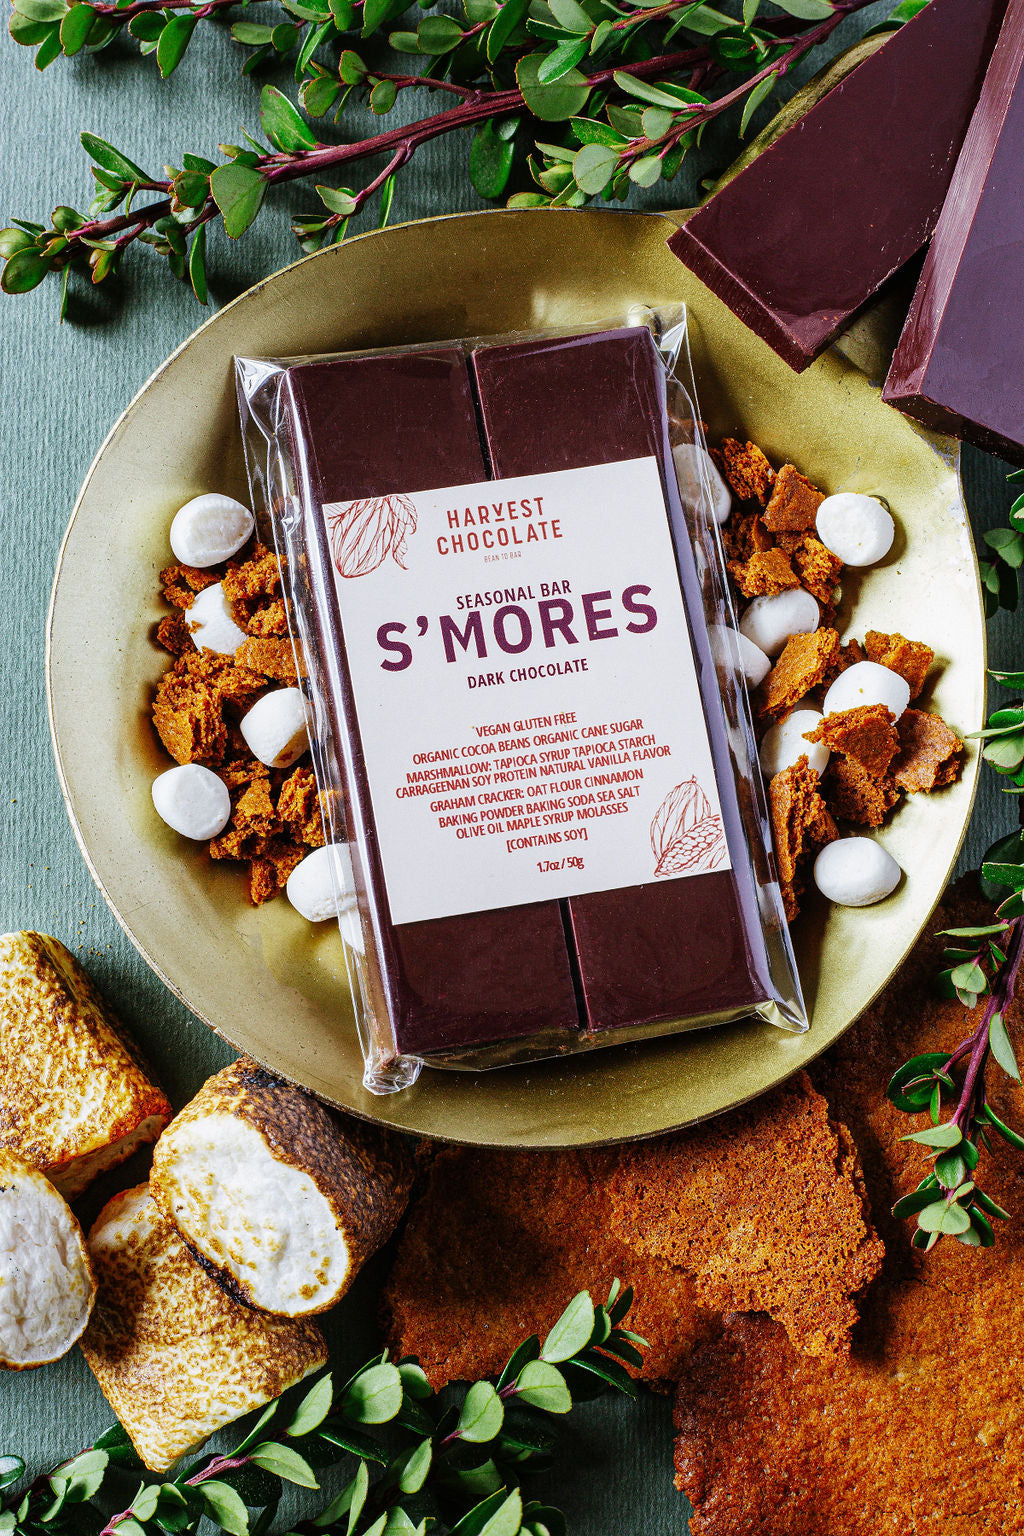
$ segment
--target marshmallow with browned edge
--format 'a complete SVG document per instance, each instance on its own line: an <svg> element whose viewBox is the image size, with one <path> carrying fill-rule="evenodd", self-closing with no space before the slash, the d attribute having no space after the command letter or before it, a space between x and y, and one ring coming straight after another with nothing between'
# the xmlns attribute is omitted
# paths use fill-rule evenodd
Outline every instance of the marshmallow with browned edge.
<svg viewBox="0 0 1024 1536"><path fill-rule="evenodd" d="M54 1361L66 1354L84 1331L92 1310L96 1289L83 1234L66 1201L43 1175L9 1151L0 1151L0 1368L29 1369Z"/></svg>

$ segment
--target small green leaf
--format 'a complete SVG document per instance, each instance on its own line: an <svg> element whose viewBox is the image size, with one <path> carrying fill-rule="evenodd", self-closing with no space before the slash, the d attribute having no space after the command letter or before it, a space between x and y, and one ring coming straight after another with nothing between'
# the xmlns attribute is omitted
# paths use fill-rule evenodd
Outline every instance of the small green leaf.
<svg viewBox="0 0 1024 1536"><path fill-rule="evenodd" d="M226 233L232 238L238 239L258 215L267 191L267 182L260 172L236 161L213 170L210 180L211 193L221 212Z"/></svg>
<svg viewBox="0 0 1024 1536"><path fill-rule="evenodd" d="M555 83L545 85L539 81L539 71L545 57L543 53L532 53L521 58L516 65L516 78L528 109L542 121L561 121L580 114L589 96L591 88L585 77L576 69L571 70Z"/></svg>
<svg viewBox="0 0 1024 1536"><path fill-rule="evenodd" d="M961 1184L965 1178L967 1170L966 1159L955 1150L940 1155L935 1161L934 1170L943 1188L956 1190Z"/></svg>
<svg viewBox="0 0 1024 1536"><path fill-rule="evenodd" d="M62 50L66 56L72 56L78 53L87 41L97 14L93 7L87 4L73 4L66 13L61 23L60 34Z"/></svg>
<svg viewBox="0 0 1024 1536"><path fill-rule="evenodd" d="M902 1137L902 1141L918 1143L934 1148L951 1148L959 1145L963 1138L960 1128L952 1122L948 1123L923 1131Z"/></svg>
<svg viewBox="0 0 1024 1536"><path fill-rule="evenodd" d="M517 1385L517 1394L521 1401L551 1413L568 1413L572 1406L572 1400L563 1375L556 1366L546 1361L536 1360L527 1363L519 1374Z"/></svg>
<svg viewBox="0 0 1024 1536"><path fill-rule="evenodd" d="M834 6L830 0L775 0L780 8L788 14L798 19L815 21L827 19L834 14Z"/></svg>
<svg viewBox="0 0 1024 1536"><path fill-rule="evenodd" d="M339 61L339 75L342 82L348 85L360 85L364 80L367 73L367 67L359 55L352 50L344 50Z"/></svg>
<svg viewBox="0 0 1024 1536"><path fill-rule="evenodd" d="M657 155L648 155L634 161L630 164L628 173L631 181L638 185L645 187L653 186L661 176L661 158Z"/></svg>
<svg viewBox="0 0 1024 1536"><path fill-rule="evenodd" d="M504 0L500 10L488 29L487 35L486 54L489 63L495 63L500 53L513 34L524 23L529 7L529 0Z"/></svg>
<svg viewBox="0 0 1024 1536"><path fill-rule="evenodd" d="M238 1493L226 1483L218 1480L207 1480L197 1485L196 1492L212 1519L232 1536L248 1536L249 1526L247 1510Z"/></svg>
<svg viewBox="0 0 1024 1536"><path fill-rule="evenodd" d="M341 1406L344 1413L357 1423L382 1423L393 1419L401 1408L403 1396L402 1382L397 1368L389 1362L381 1362L369 1366L355 1376L346 1389Z"/></svg>
<svg viewBox="0 0 1024 1536"><path fill-rule="evenodd" d="M92 160L105 170L129 182L145 182L150 179L145 172L126 156L104 140L88 132L81 132L80 142Z"/></svg>
<svg viewBox="0 0 1024 1536"><path fill-rule="evenodd" d="M23 230L16 228L7 228L0 231L0 258L7 260L19 251L34 247L34 239Z"/></svg>
<svg viewBox="0 0 1024 1536"><path fill-rule="evenodd" d="M453 18L445 15L433 15L427 17L420 23L417 33L420 50L426 54L440 56L452 50L462 41L463 30Z"/></svg>
<svg viewBox="0 0 1024 1536"><path fill-rule="evenodd" d="M486 1443L493 1439L500 1431L504 1416L503 1404L490 1381L478 1381L471 1386L463 1403L456 1429L462 1439L471 1443Z"/></svg>
<svg viewBox="0 0 1024 1536"><path fill-rule="evenodd" d="M941 1235L957 1235L967 1231L971 1225L970 1217L961 1205L941 1200L933 1203L923 1209L918 1216L918 1226L923 1232Z"/></svg>
<svg viewBox="0 0 1024 1536"><path fill-rule="evenodd" d="M319 1379L301 1401L291 1421L285 1428L285 1434L291 1438L309 1434L321 1424L331 1409L333 1394L332 1374L327 1373Z"/></svg>
<svg viewBox="0 0 1024 1536"><path fill-rule="evenodd" d="M978 1113L978 1119L990 1124L1007 1143L1019 1150L1024 1151L1024 1137L1021 1136L998 1117L988 1103Z"/></svg>
<svg viewBox="0 0 1024 1536"><path fill-rule="evenodd" d="M197 24L197 17L188 14L174 16L163 28L157 43L156 57L161 76L166 79L181 61Z"/></svg>
<svg viewBox="0 0 1024 1536"><path fill-rule="evenodd" d="M548 0L549 9L561 27L570 32L589 35L594 24L591 18L578 0Z"/></svg>
<svg viewBox="0 0 1024 1536"><path fill-rule="evenodd" d="M431 1467L433 1455L433 1440L428 1437L412 1448L409 1453L399 1479L399 1489L406 1494L413 1494L419 1491L425 1483Z"/></svg>
<svg viewBox="0 0 1024 1536"><path fill-rule="evenodd" d="M582 1291L573 1298L550 1330L541 1347L540 1360L552 1363L561 1363L580 1353L589 1343L594 1330L595 1314L594 1304L588 1292Z"/></svg>
<svg viewBox="0 0 1024 1536"><path fill-rule="evenodd" d="M337 1523L347 1511L348 1517L345 1536L351 1536L365 1503L369 1486L369 1475L367 1463L361 1459L354 1477L330 1503L311 1522L315 1529L324 1529Z"/></svg>
<svg viewBox="0 0 1024 1536"><path fill-rule="evenodd" d="M587 143L574 156L573 173L577 184L581 190L589 195L599 194L610 181L618 162L618 153L613 147L597 143Z"/></svg>
<svg viewBox="0 0 1024 1536"><path fill-rule="evenodd" d="M316 1489L319 1485L309 1463L292 1448L277 1442L264 1442L251 1449L250 1459L253 1463L276 1476L299 1486Z"/></svg>
<svg viewBox="0 0 1024 1536"><path fill-rule="evenodd" d="M1008 886L1016 890L1024 890L1024 865L1003 862L985 861L982 865L982 876L992 884L998 886Z"/></svg>
<svg viewBox="0 0 1024 1536"><path fill-rule="evenodd" d="M950 979L955 987L962 990L980 993L987 985L985 974L977 963L972 961L958 965L952 970Z"/></svg>
<svg viewBox="0 0 1024 1536"><path fill-rule="evenodd" d="M916 1214L934 1202L935 1196L935 1184L931 1183L927 1188L922 1187L903 1197L892 1207L892 1214L899 1219L906 1218Z"/></svg>
<svg viewBox="0 0 1024 1536"><path fill-rule="evenodd" d="M160 1494L160 1484L143 1484L134 1498L130 1507L131 1512L140 1522L144 1523L152 1518L156 1511Z"/></svg>
<svg viewBox="0 0 1024 1536"><path fill-rule="evenodd" d="M0 1460L0 1490L7 1489L18 1483L25 1474L25 1463L20 1457L13 1455L1 1455Z"/></svg>
<svg viewBox="0 0 1024 1536"><path fill-rule="evenodd" d="M975 1189L974 1202L978 1205L989 1215L1001 1220L1010 1220L1010 1213L1000 1206L980 1190Z"/></svg>
<svg viewBox="0 0 1024 1536"><path fill-rule="evenodd" d="M508 1495L503 1487L490 1495L469 1511L452 1527L450 1536L517 1536L522 1522L522 1507L521 1496L517 1490ZM493 1524L497 1519L503 1523Z"/></svg>
<svg viewBox="0 0 1024 1536"><path fill-rule="evenodd" d="M378 115L385 115L393 108L397 95L397 86L393 80L381 79L375 84L370 93L370 106L372 111Z"/></svg>
<svg viewBox="0 0 1024 1536"><path fill-rule="evenodd" d="M264 86L261 94L260 113L261 126L268 140L276 149L289 154L304 150L311 150L317 148L317 140L293 103L270 84Z"/></svg>
<svg viewBox="0 0 1024 1536"><path fill-rule="evenodd" d="M754 113L757 109L772 93L778 81L777 74L770 74L760 81L749 94L744 106L740 127L740 136L744 137Z"/></svg>
<svg viewBox="0 0 1024 1536"><path fill-rule="evenodd" d="M469 157L469 171L472 184L480 196L489 199L498 198L504 193L511 173L514 155L514 145L498 134L494 120L488 120L478 128L471 142Z"/></svg>
<svg viewBox="0 0 1024 1536"><path fill-rule="evenodd" d="M42 23L49 23L60 22L65 14L64 0L18 0L17 12L31 21Z"/></svg>
<svg viewBox="0 0 1024 1536"><path fill-rule="evenodd" d="M18 251L7 260L0 278L0 287L5 293L16 294L28 292L40 284L49 270L51 263L48 257L33 247Z"/></svg>
<svg viewBox="0 0 1024 1536"><path fill-rule="evenodd" d="M989 1042L993 1057L1006 1073L1020 1083L1020 1072L1013 1046L1008 1034L1002 1012L995 1012L990 1020L989 1033Z"/></svg>
<svg viewBox="0 0 1024 1536"><path fill-rule="evenodd" d="M577 41L569 40L559 43L553 51L545 56L538 70L538 82L543 85L561 79L576 67L586 55L588 48L587 39L582 39Z"/></svg>

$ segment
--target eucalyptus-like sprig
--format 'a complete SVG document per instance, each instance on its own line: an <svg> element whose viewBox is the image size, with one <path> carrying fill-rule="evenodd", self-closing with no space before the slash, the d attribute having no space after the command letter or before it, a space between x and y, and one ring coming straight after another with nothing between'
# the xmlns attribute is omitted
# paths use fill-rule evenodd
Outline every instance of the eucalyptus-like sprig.
<svg viewBox="0 0 1024 1536"><path fill-rule="evenodd" d="M0 233L1 285L8 294L30 291L51 272L62 277L64 314L69 273L77 267L98 283L114 275L131 245L148 244L207 301L206 230L216 220L236 239L255 221L272 186L312 179L322 207L295 219L292 228L306 252L343 239L352 220L379 194L379 223L387 222L399 174L424 143L460 128L472 128L467 171L477 193L492 200L506 196L517 164L534 186L512 194L509 206L581 206L592 198L625 202L632 187L672 178L710 121L736 108L740 133L790 70L869 0L721 0L733 13L696 0L463 0L458 17L426 5L427 15L402 30L388 30L408 7L399 0L286 0L292 19L275 25L240 21L232 30L258 62L268 51L295 47L301 106L314 119L360 102L376 117L388 114L405 91L424 90L442 96L450 105L411 124L337 143L320 141L296 105L272 86L263 87L260 117L265 143L244 133L245 144L220 144L224 164L190 153L155 176L111 144L87 132L80 137L93 162L96 194L85 211L61 204L45 224L21 219ZM45 60L59 52L106 45L111 25L128 24L168 73L176 64L199 22L212 16L222 0L188 7L140 0L18 0L13 28L21 41L33 40ZM376 157L382 166L359 187L330 185L339 174ZM395 73L382 63L383 44L418 60L415 73ZM928 1L902 0L885 26L899 26Z"/></svg>
<svg viewBox="0 0 1024 1536"><path fill-rule="evenodd" d="M288 1536L527 1536L565 1536L565 1518L555 1507L523 1496L523 1474L549 1467L558 1441L554 1420L570 1412L573 1402L612 1390L637 1395L628 1367L640 1367L645 1340L623 1327L633 1295L614 1281L606 1303L595 1306L587 1291L576 1295L543 1340L534 1335L515 1350L496 1383L482 1379L463 1392L435 1394L417 1360L375 1357L336 1391L330 1374L321 1375L290 1414L279 1401L268 1406L245 1437L229 1452L189 1461L166 1480L143 1475L132 1498L120 1509L114 1496L125 1472L144 1472L124 1430L115 1425L86 1450L22 1487L26 1467L17 1455L0 1456L0 1490L18 1488L0 1504L0 1536L194 1536L204 1517L229 1536L264 1536L274 1521L285 1483L316 1491L321 1470L348 1460L350 1476L334 1499L295 1522Z"/></svg>
<svg viewBox="0 0 1024 1536"><path fill-rule="evenodd" d="M985 854L978 876L984 894L998 904L992 923L946 930L943 963L935 979L938 992L973 1010L983 998L986 1003L976 1028L951 1052L926 1052L911 1059L895 1073L886 1092L896 1107L911 1114L928 1113L931 1125L904 1138L927 1148L932 1166L917 1188L894 1205L896 1217L917 1217L913 1245L928 1250L944 1235L971 1246L991 1247L995 1240L993 1221L1007 1220L1008 1213L981 1191L976 1180L982 1148L992 1153L998 1140L1024 1151L1024 1136L998 1118L987 1096L987 1073L992 1061L1015 1081L1022 1081L1015 1050L1006 1026L1006 1011L1014 996L1024 962L1024 833L1018 830L997 841ZM984 535L993 558L980 562L987 615L1019 606L1019 570L1024 563L1024 497L1021 493L1010 508L1008 524ZM1024 794L1024 704L1018 702L995 710L977 737L985 742L981 755L995 771L1008 780L1007 794ZM1024 690L1024 671L993 670L990 675L1003 687ZM1013 486L1024 486L1024 469L1007 477Z"/></svg>

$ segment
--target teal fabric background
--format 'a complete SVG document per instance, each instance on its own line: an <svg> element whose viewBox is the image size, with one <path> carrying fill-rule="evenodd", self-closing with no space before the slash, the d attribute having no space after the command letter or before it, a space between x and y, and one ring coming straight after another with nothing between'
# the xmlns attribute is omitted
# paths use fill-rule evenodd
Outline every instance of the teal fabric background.
<svg viewBox="0 0 1024 1536"><path fill-rule="evenodd" d="M121 283L93 292L77 286L70 321L58 327L56 287L48 283L28 297L0 299L2 585L0 663L0 927L52 932L77 953L146 1048L174 1103L180 1106L232 1053L169 995L137 956L94 887L69 829L52 761L44 691L44 626L55 556L78 487L107 429L157 365L205 317L188 290L171 282L158 261L142 251L128 261ZM91 179L76 137L82 128L95 131L153 170L187 150L214 155L218 139L237 139L240 125L257 128L257 91L239 72L240 54L222 26L205 26L169 83L127 42L93 58L60 59L40 77L29 52L0 37L0 225L15 217L44 218L56 203L87 204ZM639 1404L599 1403L580 1409L568 1423L559 1468L537 1482L537 1493L565 1507L575 1536L668 1536L686 1529L682 1502L672 1488L669 1400L645 1394ZM77 1350L61 1364L32 1373L0 1375L0 1451L20 1453L35 1471L89 1443L112 1417ZM219 304L299 254L287 227L291 214L314 206L312 190L283 188L239 246L216 234L209 258L212 303ZM467 138L457 135L427 147L400 179L393 216L405 219L481 206L464 175ZM329 1323L338 1364L352 1368L375 1347L373 1318L379 1270L371 1266ZM1009 503L1002 465L969 451L964 466L969 505L979 530L1001 519ZM973 862L988 842L1014 824L1015 806L987 774L965 859ZM702 162L643 206L681 206L695 199L698 176L723 167L732 153L728 134L710 134ZM100 1182L79 1204L87 1222L112 1191L146 1175L142 1158ZM1016 618L993 625L993 655L1008 663ZM893 7L885 0L843 27L846 42ZM349 137L362 131L363 113L357 108L343 126ZM110 508L111 539L118 537L118 508Z"/></svg>

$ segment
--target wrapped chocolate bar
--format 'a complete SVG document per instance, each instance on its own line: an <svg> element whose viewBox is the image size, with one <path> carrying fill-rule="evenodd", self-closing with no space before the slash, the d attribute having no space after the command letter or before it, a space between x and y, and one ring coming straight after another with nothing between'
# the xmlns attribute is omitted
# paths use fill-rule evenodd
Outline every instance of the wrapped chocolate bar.
<svg viewBox="0 0 1024 1536"><path fill-rule="evenodd" d="M238 360L239 396L255 510L282 563L293 639L303 656L315 767L328 814L337 900L371 1091L386 1092L412 1082L423 1064L478 1069L759 1015L786 1029L807 1028L775 871L732 615L681 315L646 315L649 323L570 335L523 336L312 359Z"/></svg>

